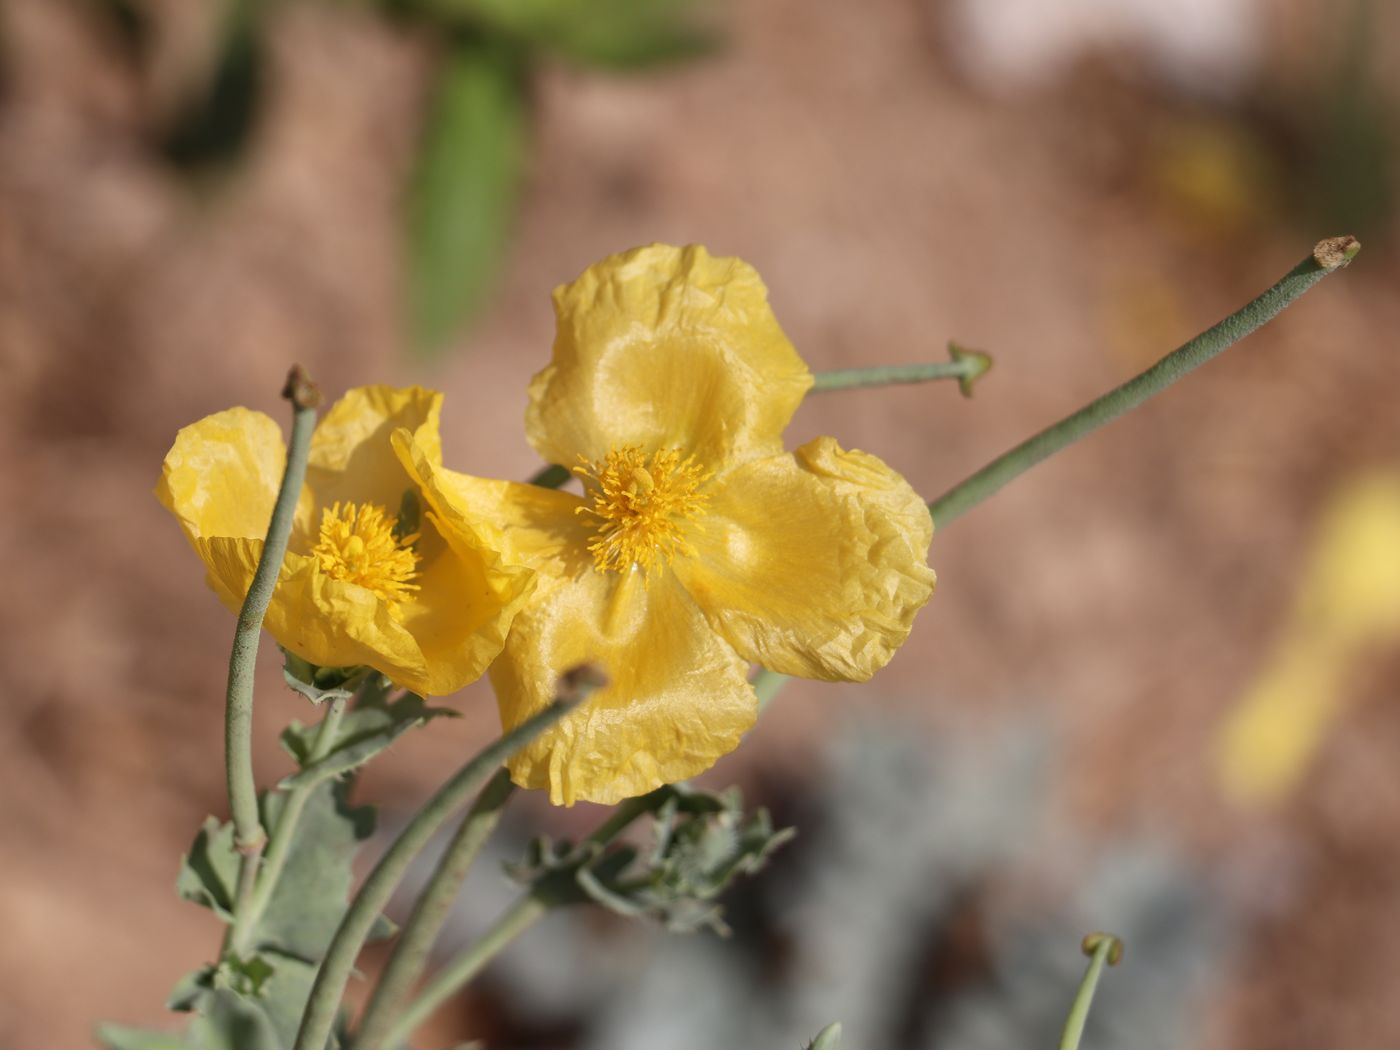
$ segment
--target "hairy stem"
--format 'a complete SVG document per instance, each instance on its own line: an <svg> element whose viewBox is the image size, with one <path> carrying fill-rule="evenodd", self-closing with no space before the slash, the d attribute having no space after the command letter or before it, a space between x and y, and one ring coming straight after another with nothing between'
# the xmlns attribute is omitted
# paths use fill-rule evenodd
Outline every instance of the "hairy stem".
<svg viewBox="0 0 1400 1050"><path fill-rule="evenodd" d="M508 773L502 768L486 786L468 811L416 903L362 1016L360 1029L352 1044L355 1050L373 1050L377 1047L395 1045L385 1040L402 1001L421 974L431 949L470 869L485 842L496 826L513 789Z"/></svg>
<svg viewBox="0 0 1400 1050"><path fill-rule="evenodd" d="M931 502L930 511L937 525L941 528L986 499L1018 475L1124 413L1135 408L1271 320L1323 278L1347 264L1361 248L1354 238L1332 238L1319 243L1312 253L1256 299L1162 359L1154 366L1008 451Z"/></svg>
<svg viewBox="0 0 1400 1050"><path fill-rule="evenodd" d="M516 901L506 913L476 941L456 956L428 982L419 997L409 1004L390 1029L384 1047L400 1046L409 1033L431 1015L439 1006L463 987L508 945L539 921L550 909L550 903L528 893ZM367 1044L366 1050L375 1044Z"/></svg>
<svg viewBox="0 0 1400 1050"><path fill-rule="evenodd" d="M382 1047L397 1047L444 1002L464 986L507 946L530 928L557 904L548 893L531 891L523 896L480 938L453 958L428 983L418 997L411 1002L388 1030ZM610 843L638 818L657 809L669 795L669 788L662 788L647 795L627 799L616 807L610 815L585 841L600 847ZM368 1044L355 1050L376 1050L375 1044Z"/></svg>
<svg viewBox="0 0 1400 1050"><path fill-rule="evenodd" d="M558 700L508 733L463 765L416 814L365 880L338 927L316 976L293 1050L324 1050L347 982L356 959L378 917L408 867L439 827L507 760L574 709L581 700Z"/></svg>
<svg viewBox="0 0 1400 1050"><path fill-rule="evenodd" d="M242 856L234 907L234 921L225 942L225 951L239 956L246 951L251 928L247 918L257 879L262 850L267 842L258 811L251 748L254 673L261 627L283 563L297 503L303 485L319 394L299 368L292 368L282 395L293 403L294 412L285 468L256 570L239 614L230 659L226 696L225 751L228 792L235 833L235 843Z"/></svg>

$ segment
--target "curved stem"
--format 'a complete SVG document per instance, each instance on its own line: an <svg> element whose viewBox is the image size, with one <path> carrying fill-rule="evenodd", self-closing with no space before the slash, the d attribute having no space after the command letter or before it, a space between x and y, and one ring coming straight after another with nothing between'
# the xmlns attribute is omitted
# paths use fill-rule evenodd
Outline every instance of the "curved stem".
<svg viewBox="0 0 1400 1050"><path fill-rule="evenodd" d="M1092 934L1084 940L1085 952L1090 955L1090 961L1070 1009L1060 1042L1060 1050L1078 1050L1097 986L1105 965L1116 965L1122 954L1122 943L1112 934Z"/></svg>
<svg viewBox="0 0 1400 1050"><path fill-rule="evenodd" d="M282 395L293 403L294 413L284 472L267 531L259 561L239 615L231 652L226 694L225 753L228 792L235 833L235 843L242 856L234 908L234 920L224 949L240 955L245 949L250 926L245 918L255 887L262 849L267 841L259 816L251 753L253 684L261 627L283 563L297 503L303 485L319 394L298 367L292 369Z"/></svg>
<svg viewBox="0 0 1400 1050"><path fill-rule="evenodd" d="M400 1004L420 975L432 948L471 866L496 825L513 790L507 770L501 769L482 791L464 818L415 905L411 916L399 937L362 1016L360 1028L352 1043L355 1050L373 1050L377 1047L396 1045L385 1040Z"/></svg>
<svg viewBox="0 0 1400 1050"><path fill-rule="evenodd" d="M528 893L516 901L506 913L483 935L455 957L427 984L418 998L408 1005L389 1031L384 1046L398 1047L407 1036L443 1003L465 985L507 946L547 914L550 909L550 903Z"/></svg>
<svg viewBox="0 0 1400 1050"><path fill-rule="evenodd" d="M1024 471L1154 396L1276 316L1324 277L1346 265L1361 248L1354 238L1333 238L1318 244L1312 253L1256 299L1167 356L1147 370L1008 451L928 504L937 525L943 527L987 498Z"/></svg>
<svg viewBox="0 0 1400 1050"><path fill-rule="evenodd" d="M382 1046L397 1047L444 1002L462 988L509 944L543 917L557 903L549 894L531 891L519 898L503 916L481 937L448 962L440 972L430 980L418 997L409 1004L388 1030ZM584 842L597 846L606 846L639 817L655 810L668 796L669 789L662 788L649 794L628 799L617 806L612 813ZM376 1050L374 1044L367 1044L362 1050Z"/></svg>
<svg viewBox="0 0 1400 1050"><path fill-rule="evenodd" d="M499 766L574 709L581 701L560 699L497 740L461 767L416 814L365 880L340 923L318 971L293 1050L324 1050L347 982L356 959L382 909L386 905L407 868L438 828L466 801Z"/></svg>

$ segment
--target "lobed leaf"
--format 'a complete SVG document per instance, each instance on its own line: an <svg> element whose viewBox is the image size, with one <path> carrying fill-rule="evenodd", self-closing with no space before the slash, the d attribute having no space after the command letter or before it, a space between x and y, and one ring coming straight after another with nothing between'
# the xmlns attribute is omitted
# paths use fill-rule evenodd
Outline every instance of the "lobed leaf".
<svg viewBox="0 0 1400 1050"><path fill-rule="evenodd" d="M234 845L234 829L232 823L221 823L212 816L207 818L196 836L187 855L182 858L176 889L180 897L209 908L225 922L231 922L234 895L237 882L240 859Z"/></svg>

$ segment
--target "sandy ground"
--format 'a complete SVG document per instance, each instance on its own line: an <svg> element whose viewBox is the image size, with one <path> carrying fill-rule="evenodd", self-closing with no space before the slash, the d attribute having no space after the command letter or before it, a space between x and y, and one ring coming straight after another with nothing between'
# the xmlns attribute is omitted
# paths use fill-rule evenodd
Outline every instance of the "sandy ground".
<svg viewBox="0 0 1400 1050"><path fill-rule="evenodd" d="M697 241L758 266L786 331L814 369L938 358L949 336L994 352L998 367L969 402L947 386L829 395L801 408L790 442L823 433L885 457L930 497L1027 433L1119 381L1273 282L1322 235L1349 232L1286 219L1265 188L1240 200L1176 192L1154 173L1159 144L1219 112L1128 63L1089 59L1041 86L997 94L966 75L947 11L937 4L808 5L796 0L734 5L724 52L678 71L622 79L549 66L539 74L529 180L515 238L490 310L442 361L416 364L399 346L398 208L425 83L426 50L364 15L289 5L273 34L277 96L239 178L192 195L149 154L146 91L77 3L11 0L4 10L11 52L0 107L0 372L0 560L10 600L0 605L5 717L0 723L0 1044L24 1050L87 1045L94 1021L158 1022L167 988L216 944L212 921L171 896L175 859L206 812L222 812L220 681L232 624L150 490L177 427L235 402L280 415L276 394L288 361L302 361L329 392L368 382L424 382L447 392L446 457L465 471L521 478L536 466L520 429L526 380L546 361L553 326L547 291L607 253L650 240ZM1294 797L1270 812L1241 812L1221 802L1210 760L1215 730L1285 621L1312 524L1338 481L1366 465L1400 467L1397 260L1382 227L1352 271L1329 281L1269 330L1114 428L1026 477L933 541L940 588L903 652L868 691L798 683L716 778L803 768L815 745L853 703L939 728L1041 717L1062 737L1068 757L1057 803L1100 830L1153 827L1235 865L1247 881L1283 847L1301 882L1249 948L1238 985L1220 993L1213 1037L1232 1047L1394 1044L1400 1026L1388 977L1400 963L1394 647L1358 669L1346 713ZM490 695L476 686L459 697L468 718L405 742L363 786L391 807L407 807L494 727ZM1272 31L1260 91L1298 65L1317 11L1300 2ZM280 767L272 729L299 711L266 661L259 764L269 778Z"/></svg>

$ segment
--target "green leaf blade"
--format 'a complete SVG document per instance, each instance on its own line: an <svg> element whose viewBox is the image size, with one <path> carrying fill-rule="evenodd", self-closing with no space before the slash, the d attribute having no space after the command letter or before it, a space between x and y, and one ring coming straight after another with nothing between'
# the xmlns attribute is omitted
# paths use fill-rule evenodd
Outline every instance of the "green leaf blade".
<svg viewBox="0 0 1400 1050"><path fill-rule="evenodd" d="M525 83L522 58L516 47L465 37L455 41L440 71L436 94L423 137L409 204L408 301L410 337L419 354L434 355L480 309L495 277L513 216L523 164L526 135Z"/></svg>

